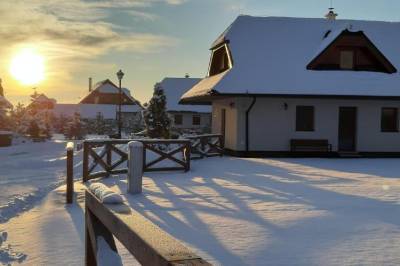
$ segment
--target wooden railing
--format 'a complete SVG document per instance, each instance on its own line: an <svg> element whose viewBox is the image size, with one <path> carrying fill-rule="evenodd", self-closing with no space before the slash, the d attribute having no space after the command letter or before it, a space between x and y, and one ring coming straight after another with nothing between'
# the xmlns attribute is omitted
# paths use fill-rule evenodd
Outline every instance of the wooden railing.
<svg viewBox="0 0 400 266"><path fill-rule="evenodd" d="M127 151L121 148L121 146L135 140L131 139L127 139L119 140L112 139L108 140L88 140L83 142L83 183L93 178L104 177L115 174L122 174L127 173L126 163L128 158ZM189 140L166 140L144 139L138 139L144 146L143 153L143 169L145 172L154 171L173 171L177 170L190 171L190 152L191 146ZM163 161L167 161L174 164L172 165L166 165L159 167L155 165ZM146 156L150 150L158 158L149 158L152 156ZM102 170L100 171L94 172L99 165ZM115 160L114 160L115 154L119 157Z"/></svg>
<svg viewBox="0 0 400 266"><path fill-rule="evenodd" d="M223 136L219 134L204 134L206 135L190 136L186 138L191 141L191 147L192 159L200 159L206 157L218 156L222 156L223 154L223 148L224 144Z"/></svg>
<svg viewBox="0 0 400 266"><path fill-rule="evenodd" d="M115 205L101 203L91 192L86 191L85 218L85 266L96 266L102 262L98 260L102 257L100 252L107 252L108 257L110 253L114 255L119 259L117 247L114 241L114 237L118 239L140 264L145 265L152 265L156 266L161 265L212 265L202 259L177 240L140 214L126 205L114 204ZM106 247L99 243L100 236L106 243Z"/></svg>

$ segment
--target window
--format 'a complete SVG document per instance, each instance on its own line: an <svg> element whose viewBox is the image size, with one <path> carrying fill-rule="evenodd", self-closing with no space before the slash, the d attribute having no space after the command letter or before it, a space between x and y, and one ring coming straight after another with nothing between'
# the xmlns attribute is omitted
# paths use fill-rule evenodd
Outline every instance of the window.
<svg viewBox="0 0 400 266"><path fill-rule="evenodd" d="M182 125L183 118L181 114L175 114L174 117L174 124L177 125Z"/></svg>
<svg viewBox="0 0 400 266"><path fill-rule="evenodd" d="M193 115L192 122L193 125L200 125L200 115Z"/></svg>
<svg viewBox="0 0 400 266"><path fill-rule="evenodd" d="M209 72L209 76L212 76L220 73L227 70L231 67L231 64L230 59L228 53L228 49L226 45L223 45L212 52L211 62Z"/></svg>
<svg viewBox="0 0 400 266"><path fill-rule="evenodd" d="M354 52L352 51L341 51L340 54L340 68L343 69L353 69L354 67Z"/></svg>
<svg viewBox="0 0 400 266"><path fill-rule="evenodd" d="M397 132L398 130L398 109L396 108L382 108L381 119L381 131L384 132Z"/></svg>
<svg viewBox="0 0 400 266"><path fill-rule="evenodd" d="M296 109L296 131L314 131L314 107L312 106L297 106Z"/></svg>

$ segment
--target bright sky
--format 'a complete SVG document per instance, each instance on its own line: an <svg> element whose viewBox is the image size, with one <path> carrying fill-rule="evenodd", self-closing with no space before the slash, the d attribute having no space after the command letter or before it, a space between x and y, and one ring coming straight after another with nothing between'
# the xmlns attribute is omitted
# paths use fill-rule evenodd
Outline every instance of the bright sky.
<svg viewBox="0 0 400 266"><path fill-rule="evenodd" d="M54 0L50 1L44 0L1 0L0 5L0 73L7 98L13 102L28 102L33 87L37 87L38 92L43 92L63 103L76 103L88 90L88 77L93 77L95 82L108 78L117 83L116 72L121 68L125 73L122 86L130 88L134 96L144 103L151 97L153 85L164 77L183 77L187 72L193 77L205 77L208 65L210 43L240 14L272 16L321 17L326 13L331 0L154 0ZM396 0L334 0L334 6L340 18L394 21L400 21L400 2ZM27 66L22 63L26 57L20 55L27 50L34 50L35 54L28 54L28 58L34 58L38 62L44 62L44 80L38 78L40 67L32 63ZM29 76L22 82L21 76ZM26 81L34 81L38 84L30 84Z"/></svg>

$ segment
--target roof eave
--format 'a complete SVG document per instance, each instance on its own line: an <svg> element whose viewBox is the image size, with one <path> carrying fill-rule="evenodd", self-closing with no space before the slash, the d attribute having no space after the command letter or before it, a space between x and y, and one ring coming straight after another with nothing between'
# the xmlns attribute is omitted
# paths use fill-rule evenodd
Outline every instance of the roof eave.
<svg viewBox="0 0 400 266"><path fill-rule="evenodd" d="M334 95L312 94L271 94L249 93L218 93L213 95L203 95L185 98L180 100L180 104L199 104L206 103L211 104L215 100L223 98L238 97L250 97L273 98L279 97L286 98L311 98L318 99L316 98L325 99L361 99L366 100L370 99L391 100L400 100L400 95Z"/></svg>

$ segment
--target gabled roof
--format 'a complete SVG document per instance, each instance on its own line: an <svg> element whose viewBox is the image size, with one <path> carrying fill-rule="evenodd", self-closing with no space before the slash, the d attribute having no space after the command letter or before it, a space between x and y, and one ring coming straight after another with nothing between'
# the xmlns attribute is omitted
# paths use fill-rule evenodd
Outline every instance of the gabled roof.
<svg viewBox="0 0 400 266"><path fill-rule="evenodd" d="M182 102L204 101L208 95L289 95L363 97L400 97L400 73L391 74L375 72L355 71L319 71L307 70L308 63L320 53L346 28L351 28L363 31L384 56L391 62L396 69L400 69L400 23L393 22L347 20L329 21L325 19L308 18L264 17L239 16L232 24L211 46L215 47L224 42L229 46L233 61L233 68L215 76L207 77L182 96ZM333 31L327 39L325 35L329 30Z"/></svg>
<svg viewBox="0 0 400 266"><path fill-rule="evenodd" d="M211 112L211 106L189 105L183 105L179 104L180 97L192 87L202 79L196 78L164 78L158 85L163 89L167 100L167 110L170 111L193 112Z"/></svg>
<svg viewBox="0 0 400 266"><path fill-rule="evenodd" d="M317 54L311 61L307 66L307 69L314 69L316 64L319 60L321 56L328 52L330 48L336 46L340 38L346 38L346 36L356 36L358 40L366 44L364 48L370 52L372 57L382 65L383 72L390 73L394 73L398 71L393 65L382 53L365 34L363 31L354 31L353 28L347 28L340 31L337 31L333 33L329 30L325 33L324 38L328 40L323 41L321 46ZM357 45L352 48L359 48ZM334 36L330 37L331 33Z"/></svg>
<svg viewBox="0 0 400 266"><path fill-rule="evenodd" d="M37 98L34 101L34 102L39 103L49 103L56 104L56 100L52 98L48 98L45 94L41 93L43 94L39 94Z"/></svg>
<svg viewBox="0 0 400 266"><path fill-rule="evenodd" d="M97 93L106 94L110 94L114 95L119 93L119 87L112 82L111 80L107 79L106 79L95 84L94 88L84 97L82 99L79 103L85 103L85 100L90 99L92 95ZM131 94L128 88L122 88L122 93L130 100L130 104L134 104L138 105L142 110L143 108L138 100L137 101Z"/></svg>
<svg viewBox="0 0 400 266"><path fill-rule="evenodd" d="M42 94L38 94L36 98L26 107L28 108L32 108L47 109L53 109L57 101L53 98L50 98L45 95L46 94L40 93Z"/></svg>

